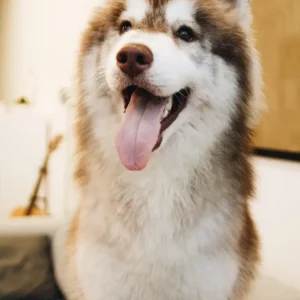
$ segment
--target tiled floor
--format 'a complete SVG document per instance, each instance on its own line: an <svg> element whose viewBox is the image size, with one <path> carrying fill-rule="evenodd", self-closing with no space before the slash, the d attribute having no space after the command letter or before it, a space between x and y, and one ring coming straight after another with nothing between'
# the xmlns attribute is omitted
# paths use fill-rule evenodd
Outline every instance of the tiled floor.
<svg viewBox="0 0 300 300"><path fill-rule="evenodd" d="M277 160L261 158L255 158L255 163L257 175L257 193L256 198L253 204L253 212L261 235L263 264L261 270L261 276L258 281L256 290L251 300L300 300L300 163L295 163Z"/></svg>

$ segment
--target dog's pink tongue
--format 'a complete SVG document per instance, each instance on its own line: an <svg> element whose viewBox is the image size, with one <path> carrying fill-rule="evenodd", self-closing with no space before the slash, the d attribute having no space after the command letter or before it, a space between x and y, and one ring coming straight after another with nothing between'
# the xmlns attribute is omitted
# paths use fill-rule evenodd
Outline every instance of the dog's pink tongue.
<svg viewBox="0 0 300 300"><path fill-rule="evenodd" d="M132 95L130 101L125 113L124 119L116 138L116 147L121 161L126 168L130 170L142 170L147 164L151 154L157 142L159 137L163 112L167 100L156 97L142 89L137 88Z"/></svg>

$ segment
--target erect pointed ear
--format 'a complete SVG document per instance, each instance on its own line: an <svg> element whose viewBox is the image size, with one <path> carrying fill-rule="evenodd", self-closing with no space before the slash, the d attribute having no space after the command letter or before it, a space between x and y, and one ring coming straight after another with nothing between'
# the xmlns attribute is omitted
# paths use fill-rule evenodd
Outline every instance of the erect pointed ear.
<svg viewBox="0 0 300 300"><path fill-rule="evenodd" d="M251 24L252 18L251 20L251 15L249 5L249 0L221 0L228 3L234 9L235 9L238 15L240 22L241 23L243 27L248 28Z"/></svg>

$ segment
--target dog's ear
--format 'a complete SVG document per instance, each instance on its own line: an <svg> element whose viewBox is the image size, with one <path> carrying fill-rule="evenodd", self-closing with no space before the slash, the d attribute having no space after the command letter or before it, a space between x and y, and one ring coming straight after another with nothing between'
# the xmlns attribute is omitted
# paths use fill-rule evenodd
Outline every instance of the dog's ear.
<svg viewBox="0 0 300 300"><path fill-rule="evenodd" d="M249 5L249 0L222 0L220 1L227 2L230 6L231 8L236 10L237 13L240 21L243 26L243 27L248 28L251 24L251 15Z"/></svg>

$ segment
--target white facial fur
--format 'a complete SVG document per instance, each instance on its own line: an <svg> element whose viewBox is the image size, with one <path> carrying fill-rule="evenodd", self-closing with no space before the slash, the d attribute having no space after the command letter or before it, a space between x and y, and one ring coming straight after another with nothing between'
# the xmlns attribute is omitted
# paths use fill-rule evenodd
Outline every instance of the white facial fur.
<svg viewBox="0 0 300 300"><path fill-rule="evenodd" d="M141 1L131 0L127 0L127 10L123 13L122 18L126 20L127 19L133 19L137 22L141 22L149 9L149 5L148 5L147 1Z"/></svg>
<svg viewBox="0 0 300 300"><path fill-rule="evenodd" d="M184 22L182 21L192 22L194 21L193 17L194 9L194 5L193 1L188 2L185 0L174 0L167 4L166 13L166 18L169 24L173 24L177 22Z"/></svg>
<svg viewBox="0 0 300 300"><path fill-rule="evenodd" d="M111 89L118 89L120 85L118 78L122 74L116 65L116 54L127 44L132 43L145 45L150 49L154 57L154 61L150 70L145 73L147 83L152 85L159 89L159 94L162 96L169 96L177 92L188 85L192 83L193 79L197 72L196 66L189 57L188 53L183 52L180 48L176 46L172 37L166 34L160 33L152 33L132 30L120 38L113 50L107 65L107 80L108 84ZM180 74L177 73L180 69Z"/></svg>
<svg viewBox="0 0 300 300"><path fill-rule="evenodd" d="M245 29L249 29L252 20L251 19L251 15L249 12L249 1L247 0L236 0L236 5L235 3L236 8L239 18L241 24Z"/></svg>

